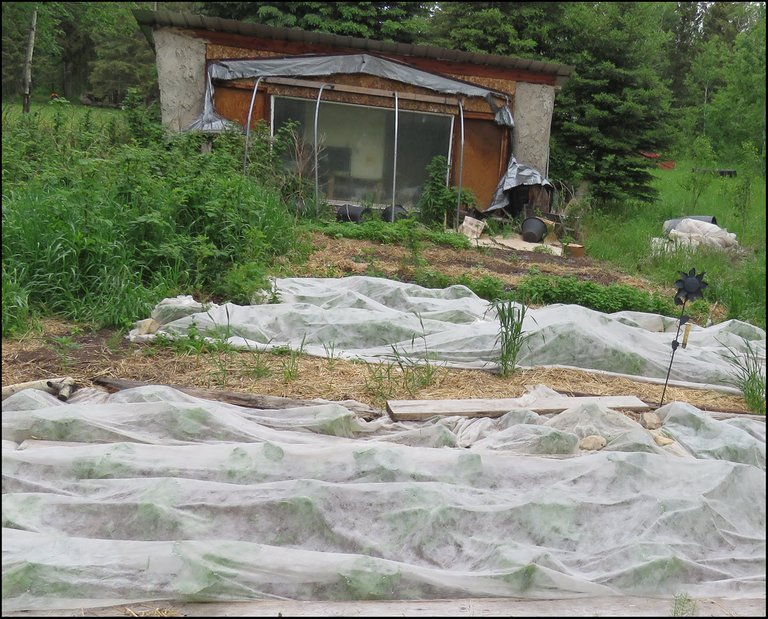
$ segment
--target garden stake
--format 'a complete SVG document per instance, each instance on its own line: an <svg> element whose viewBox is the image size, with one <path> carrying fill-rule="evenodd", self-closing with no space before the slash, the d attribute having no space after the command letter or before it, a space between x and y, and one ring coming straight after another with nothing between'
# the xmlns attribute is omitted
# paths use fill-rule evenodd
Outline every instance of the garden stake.
<svg viewBox="0 0 768 619"><path fill-rule="evenodd" d="M676 281L675 285L677 289L674 300L676 305L682 306L675 339L671 343L672 349L672 353L664 386L659 407L663 405L664 398L668 382L675 353L680 344L678 340L681 327L689 321L690 317L684 315L685 304L689 300L694 300L697 298L703 298L703 290L708 286L703 280L704 272L697 275L694 267L688 273L680 272L682 278ZM690 325L688 325L685 332L683 347L686 347Z"/></svg>

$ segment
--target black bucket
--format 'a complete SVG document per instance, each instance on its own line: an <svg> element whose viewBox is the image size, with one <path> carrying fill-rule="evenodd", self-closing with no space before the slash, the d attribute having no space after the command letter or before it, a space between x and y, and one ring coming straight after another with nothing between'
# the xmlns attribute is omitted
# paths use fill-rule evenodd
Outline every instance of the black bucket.
<svg viewBox="0 0 768 619"><path fill-rule="evenodd" d="M522 222L522 237L524 241L531 243L540 243L546 234L547 232L547 226L539 217L529 217Z"/></svg>
<svg viewBox="0 0 768 619"><path fill-rule="evenodd" d="M360 223L360 222L364 216L370 213L370 209L366 207L358 206L360 205L345 204L336 207L336 219L340 222L349 222Z"/></svg>
<svg viewBox="0 0 768 619"><path fill-rule="evenodd" d="M396 204L394 207L394 220L399 220L407 218L408 214L406 210L402 205ZM393 206L388 206L382 210L381 216L383 221L390 222L393 220L392 216L393 210Z"/></svg>

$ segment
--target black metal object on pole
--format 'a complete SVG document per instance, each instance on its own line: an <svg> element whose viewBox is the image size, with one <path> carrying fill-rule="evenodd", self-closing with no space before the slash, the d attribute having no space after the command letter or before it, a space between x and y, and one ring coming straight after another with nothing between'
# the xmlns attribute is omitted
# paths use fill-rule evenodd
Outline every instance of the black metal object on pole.
<svg viewBox="0 0 768 619"><path fill-rule="evenodd" d="M671 342L672 353L664 386L659 406L662 407L676 350L680 345L678 339L681 327L687 323L690 318L684 315L685 306L688 300L692 301L698 298L703 298L703 290L709 285L703 281L704 273L696 274L696 269L692 268L688 273L680 272L682 277L674 283L677 289L674 300L676 305L682 306L675 339Z"/></svg>

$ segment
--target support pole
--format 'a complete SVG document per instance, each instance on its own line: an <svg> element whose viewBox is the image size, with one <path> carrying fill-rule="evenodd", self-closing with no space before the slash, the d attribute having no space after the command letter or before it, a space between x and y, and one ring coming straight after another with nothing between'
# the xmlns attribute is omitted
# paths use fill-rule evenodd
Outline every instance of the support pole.
<svg viewBox="0 0 768 619"><path fill-rule="evenodd" d="M314 156L315 178L315 212L318 213L319 209L319 178L318 155L318 128L319 108L323 89L327 86L324 83L320 88L318 92L314 121Z"/></svg>
<svg viewBox="0 0 768 619"><path fill-rule="evenodd" d="M392 192L391 222L394 223L395 219L396 186L397 164L398 140L398 127L399 115L398 94L396 91L394 94L395 107L394 128L394 146L393 169Z"/></svg>
<svg viewBox="0 0 768 619"><path fill-rule="evenodd" d="M463 171L464 146L465 142L464 121L463 104L463 100L459 99L460 125L460 148L459 167L458 188L458 192L456 214L456 220L455 224L457 231L460 223L459 220L460 215L461 195Z"/></svg>
<svg viewBox="0 0 768 619"><path fill-rule="evenodd" d="M247 117L245 142L243 162L243 173L246 173L249 142L249 138L252 114L258 87L260 82L264 76L259 76L256 81L253 91L250 103L248 115Z"/></svg>

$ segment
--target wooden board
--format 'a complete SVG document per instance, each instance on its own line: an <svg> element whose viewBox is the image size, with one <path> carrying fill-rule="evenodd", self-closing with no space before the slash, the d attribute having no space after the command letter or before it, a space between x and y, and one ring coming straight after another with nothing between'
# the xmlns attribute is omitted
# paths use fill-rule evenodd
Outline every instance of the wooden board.
<svg viewBox="0 0 768 619"><path fill-rule="evenodd" d="M596 397L552 397L540 399L531 404L521 405L519 399L465 399L443 400L387 400L387 412L394 421L413 421L422 420L435 416L498 417L513 409L524 408L539 413L556 413L583 404L594 403L611 408L641 412L650 410L650 406L634 396L600 396Z"/></svg>
<svg viewBox="0 0 768 619"><path fill-rule="evenodd" d="M332 403L340 404L365 420L370 420L383 416L383 412L367 405L353 400L330 401L321 399L307 400L229 391L215 390L206 390L171 384L172 385L159 385L172 388L197 398L221 401L243 407L272 410L310 406ZM106 388L112 392L139 387L157 385L153 383L104 377L94 377L91 382Z"/></svg>
<svg viewBox="0 0 768 619"><path fill-rule="evenodd" d="M673 598L609 597L592 597L546 600L511 598L482 598L445 600L343 601L339 602L317 601L273 600L242 602L223 602L193 603L165 600L149 603L102 607L88 607L69 609L3 612L3 616L28 617L124 617L128 616L149 617L409 617L664 617L671 616L675 606ZM765 597L746 598L694 598L699 617L764 617L766 609Z"/></svg>

